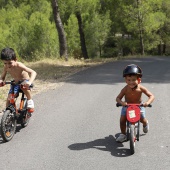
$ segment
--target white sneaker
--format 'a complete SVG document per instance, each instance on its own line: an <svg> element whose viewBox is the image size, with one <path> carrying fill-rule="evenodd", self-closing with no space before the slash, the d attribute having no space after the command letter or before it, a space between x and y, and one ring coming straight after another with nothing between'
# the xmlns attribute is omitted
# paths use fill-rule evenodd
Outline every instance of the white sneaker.
<svg viewBox="0 0 170 170"><path fill-rule="evenodd" d="M31 99L27 101L27 108L34 108L34 103L32 99Z"/></svg>
<svg viewBox="0 0 170 170"><path fill-rule="evenodd" d="M127 140L127 139L126 135L122 134L120 134L118 138L117 137L116 142L121 142L121 143Z"/></svg>
<svg viewBox="0 0 170 170"><path fill-rule="evenodd" d="M147 124L144 128L143 126L143 132L146 133L149 131L149 124L147 120Z"/></svg>

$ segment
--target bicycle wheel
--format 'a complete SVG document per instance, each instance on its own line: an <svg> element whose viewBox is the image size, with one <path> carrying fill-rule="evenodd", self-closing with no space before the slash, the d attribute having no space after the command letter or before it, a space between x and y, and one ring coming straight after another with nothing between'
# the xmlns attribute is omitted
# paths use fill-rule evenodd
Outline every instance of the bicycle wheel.
<svg viewBox="0 0 170 170"><path fill-rule="evenodd" d="M23 109L24 111L22 113L22 118L21 125L23 128L27 126L29 122L31 116L27 109L27 98L24 98L24 104Z"/></svg>
<svg viewBox="0 0 170 170"><path fill-rule="evenodd" d="M136 138L135 129L135 125L132 125L131 123L130 128L130 148L131 154L134 154L135 152L135 142Z"/></svg>
<svg viewBox="0 0 170 170"><path fill-rule="evenodd" d="M129 141L130 128L129 127L129 122L127 120L126 126L127 130L126 131L127 141Z"/></svg>
<svg viewBox="0 0 170 170"><path fill-rule="evenodd" d="M6 110L3 115L1 121L1 135L4 141L8 142L9 141L12 139L15 133L17 124L15 116L16 115L9 110Z"/></svg>
<svg viewBox="0 0 170 170"><path fill-rule="evenodd" d="M137 141L139 141L140 131L140 122L138 121L136 128L137 133L136 136Z"/></svg>

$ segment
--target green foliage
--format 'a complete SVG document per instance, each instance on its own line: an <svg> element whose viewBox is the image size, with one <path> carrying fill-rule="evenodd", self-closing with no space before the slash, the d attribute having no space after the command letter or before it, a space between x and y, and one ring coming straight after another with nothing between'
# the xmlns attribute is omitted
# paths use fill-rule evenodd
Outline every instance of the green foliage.
<svg viewBox="0 0 170 170"><path fill-rule="evenodd" d="M83 27L88 54L92 58L97 56L102 57L112 57L116 56L122 51L124 55L140 53L140 37L142 32L145 51L149 53L157 48L158 45L163 44L170 46L170 1L156 0L101 0L61 0L63 1L58 1L60 14L64 27L67 39L69 55L78 58L82 57L80 42L80 38L77 19L74 14L78 11L81 14ZM51 5L51 0L0 0L0 49L8 46L14 48L17 53L17 55L26 60L38 60L44 57L59 57L59 48L58 35L54 21Z"/></svg>
<svg viewBox="0 0 170 170"><path fill-rule="evenodd" d="M47 57L59 57L58 46L58 37L54 22L52 22L48 19L51 17L51 8L50 4L45 1L41 1L37 2L37 6L34 5L34 10L29 4L25 5L26 1L22 2L17 8L14 5L10 4L0 10L0 15L3 17L0 17L0 22L4 24L0 24L0 39L2 40L0 43L0 50L6 46L14 48L19 55L23 58L27 60L36 60L40 58Z"/></svg>
<svg viewBox="0 0 170 170"><path fill-rule="evenodd" d="M103 50L103 46L108 36L110 30L111 20L110 22L110 17L109 13L104 14L106 15L101 15L98 13L90 13L92 14L88 15L88 19L86 19L86 24L85 22L86 28L85 26L86 37L87 47L89 54L90 57L99 56L101 57L102 55Z"/></svg>
<svg viewBox="0 0 170 170"><path fill-rule="evenodd" d="M76 16L73 14L71 14L70 17L67 22L69 24L65 25L65 27L66 35L68 44L68 48L70 55L76 57L74 58L79 58L83 57L81 55L80 45L80 41L78 29L78 25Z"/></svg>

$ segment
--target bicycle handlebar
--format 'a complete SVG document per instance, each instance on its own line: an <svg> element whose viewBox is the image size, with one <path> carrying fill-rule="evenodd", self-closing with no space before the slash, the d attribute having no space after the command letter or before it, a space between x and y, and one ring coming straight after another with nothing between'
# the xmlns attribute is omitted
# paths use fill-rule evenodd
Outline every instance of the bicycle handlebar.
<svg viewBox="0 0 170 170"><path fill-rule="evenodd" d="M126 104L128 105L124 107L126 107L130 105L134 105L143 106L143 104ZM119 103L116 103L117 108L118 107L123 106ZM152 105L150 104L146 107L152 107Z"/></svg>
<svg viewBox="0 0 170 170"><path fill-rule="evenodd" d="M21 84L23 83L22 82L16 83L13 81L8 81L4 82L4 85L8 84L13 85L18 85L25 86ZM29 87L29 88L33 88L33 84L32 83Z"/></svg>

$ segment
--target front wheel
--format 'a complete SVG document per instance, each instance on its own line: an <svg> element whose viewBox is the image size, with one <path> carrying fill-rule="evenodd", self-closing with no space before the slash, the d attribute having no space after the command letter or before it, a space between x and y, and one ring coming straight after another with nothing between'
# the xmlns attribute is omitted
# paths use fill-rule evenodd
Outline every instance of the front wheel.
<svg viewBox="0 0 170 170"><path fill-rule="evenodd" d="M4 141L8 142L9 141L13 138L14 135L16 130L17 122L15 117L15 113L13 111L13 114L10 110L6 110L3 115L1 121L1 135Z"/></svg>
<svg viewBox="0 0 170 170"><path fill-rule="evenodd" d="M137 135L136 133L137 142L138 140L139 142L140 132L140 122L138 121L136 128Z"/></svg>
<svg viewBox="0 0 170 170"><path fill-rule="evenodd" d="M135 144L136 138L135 129L135 125L132 125L131 123L130 128L130 148L131 154L134 154L135 152Z"/></svg>

